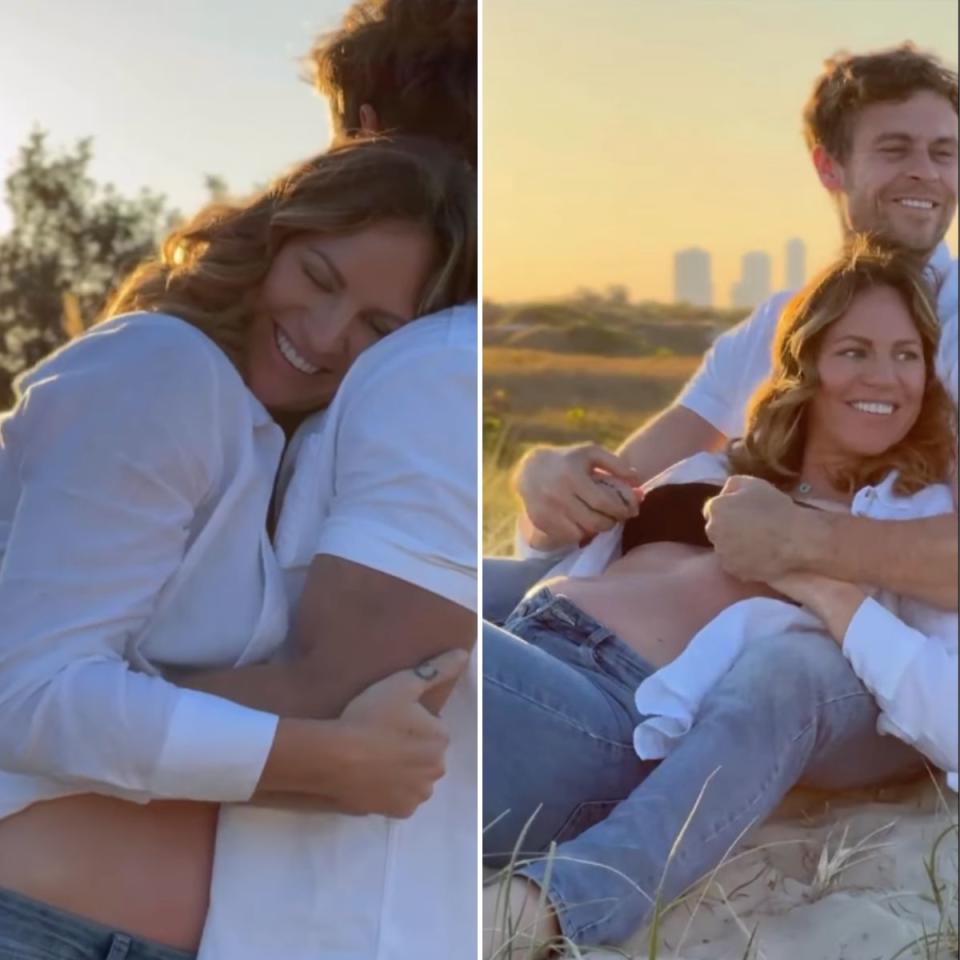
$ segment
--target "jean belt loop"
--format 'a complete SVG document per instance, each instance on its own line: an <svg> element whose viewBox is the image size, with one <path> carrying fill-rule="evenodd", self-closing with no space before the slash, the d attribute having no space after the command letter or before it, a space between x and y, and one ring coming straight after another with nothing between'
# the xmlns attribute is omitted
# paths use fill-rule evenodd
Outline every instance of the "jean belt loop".
<svg viewBox="0 0 960 960"><path fill-rule="evenodd" d="M612 632L606 627L598 624L594 629L591 630L585 641L586 645L594 649L596 649L612 636Z"/></svg>
<svg viewBox="0 0 960 960"><path fill-rule="evenodd" d="M126 960L130 952L132 944L131 939L128 935L121 933L115 933L111 939L110 948L104 960Z"/></svg>

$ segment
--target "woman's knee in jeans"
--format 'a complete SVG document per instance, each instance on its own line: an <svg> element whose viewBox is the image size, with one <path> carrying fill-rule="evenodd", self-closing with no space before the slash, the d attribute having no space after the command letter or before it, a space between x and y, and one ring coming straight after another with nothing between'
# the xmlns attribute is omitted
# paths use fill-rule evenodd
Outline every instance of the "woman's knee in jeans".
<svg viewBox="0 0 960 960"><path fill-rule="evenodd" d="M748 645L716 688L721 692L732 690L743 693L755 707L765 703L781 711L793 705L802 707L843 697L864 693L865 689L837 644L824 634L813 631L785 634L758 640Z"/></svg>

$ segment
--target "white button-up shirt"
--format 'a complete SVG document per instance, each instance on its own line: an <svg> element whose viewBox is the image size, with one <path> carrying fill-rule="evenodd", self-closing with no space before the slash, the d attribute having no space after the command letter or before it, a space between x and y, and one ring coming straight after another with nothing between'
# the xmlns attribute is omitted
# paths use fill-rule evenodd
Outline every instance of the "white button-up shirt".
<svg viewBox="0 0 960 960"><path fill-rule="evenodd" d="M227 667L264 659L285 639L287 614L283 583L263 524L284 438L220 349L198 330L170 315L140 314L113 318L51 356L20 381L21 400L0 422L0 816L9 815L39 800L92 791L144 802L154 797L239 802L251 797L272 744L278 718L205 694L179 689L158 676L161 667Z"/></svg>

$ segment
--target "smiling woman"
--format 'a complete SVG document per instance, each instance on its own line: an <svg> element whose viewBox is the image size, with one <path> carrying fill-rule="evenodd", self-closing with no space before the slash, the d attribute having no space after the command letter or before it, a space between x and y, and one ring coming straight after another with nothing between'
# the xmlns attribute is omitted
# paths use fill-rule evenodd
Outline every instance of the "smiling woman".
<svg viewBox="0 0 960 960"><path fill-rule="evenodd" d="M437 245L426 227L404 221L385 221L348 235L327 236L313 231L287 241L276 256L263 283L255 305L246 360L248 385L271 411L287 413L315 409L328 403L348 368L362 351L411 320L416 314L419 296L437 255Z"/></svg>
<svg viewBox="0 0 960 960"><path fill-rule="evenodd" d="M346 144L302 165L248 204L213 204L165 242L161 259L143 266L125 283L107 310L108 315L145 309L172 313L206 331L237 364L254 394L273 414L284 416L284 426L294 426L300 417L329 403L346 370L363 350L415 317L475 296L475 174L454 151L420 138L384 138Z"/></svg>
<svg viewBox="0 0 960 960"><path fill-rule="evenodd" d="M0 423L0 844L0 859L0 958L44 955L100 958L135 941L130 956L162 960L193 955L206 919L219 803L296 804L344 813L409 817L441 778L447 733L420 700L436 688L448 691L466 664L465 654L439 650L431 680L406 669L362 690L372 677L323 712L311 687L310 713L281 702L271 709L179 687L165 678L189 668L229 667L269 658L287 638L288 607L280 561L268 534L270 505L289 429L328 404L356 359L388 334L427 312L453 307L476 295L475 176L456 151L413 138L375 138L347 143L302 164L249 202L213 204L168 238L157 258L144 264L123 284L100 323L19 379L17 406ZM464 468L453 480L472 491L476 471ZM475 423L462 423L462 438L475 449ZM463 350L468 376L475 377L475 355ZM312 475L310 506L319 496L319 474ZM446 337L444 354L460 355ZM433 498L443 478L430 477Z"/></svg>

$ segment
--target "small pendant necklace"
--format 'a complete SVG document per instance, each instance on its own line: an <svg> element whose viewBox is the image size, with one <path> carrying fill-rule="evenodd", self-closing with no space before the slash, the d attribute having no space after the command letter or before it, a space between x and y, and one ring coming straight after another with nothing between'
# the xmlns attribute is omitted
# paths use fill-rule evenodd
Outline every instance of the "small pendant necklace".
<svg viewBox="0 0 960 960"><path fill-rule="evenodd" d="M806 482L802 482L796 487L797 492L801 495L809 495L812 491L812 487L810 483Z"/></svg>

